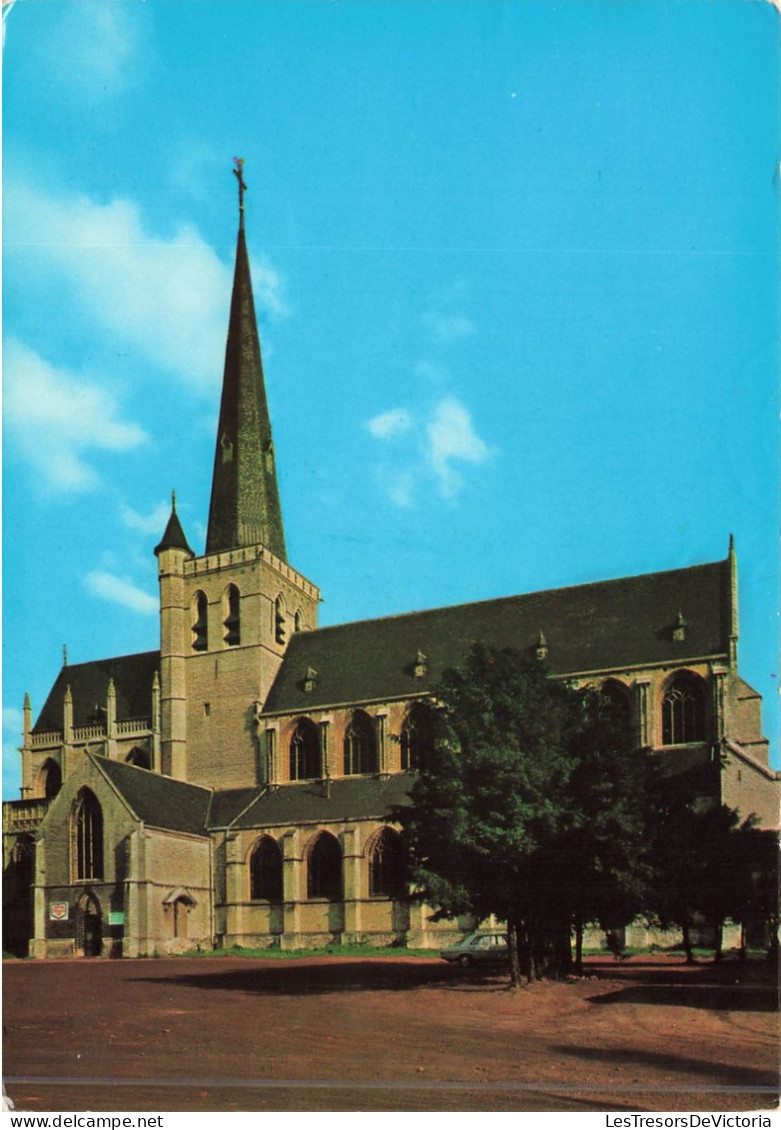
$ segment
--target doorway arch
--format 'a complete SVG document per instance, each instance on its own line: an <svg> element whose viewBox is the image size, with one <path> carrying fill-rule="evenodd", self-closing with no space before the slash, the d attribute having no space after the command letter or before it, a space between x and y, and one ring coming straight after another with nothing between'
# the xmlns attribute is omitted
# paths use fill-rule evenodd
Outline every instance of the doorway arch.
<svg viewBox="0 0 781 1130"><path fill-rule="evenodd" d="M99 902L92 892L85 891L78 900L76 906L76 934L75 945L76 951L86 957L100 957L102 952L103 930L102 914Z"/></svg>

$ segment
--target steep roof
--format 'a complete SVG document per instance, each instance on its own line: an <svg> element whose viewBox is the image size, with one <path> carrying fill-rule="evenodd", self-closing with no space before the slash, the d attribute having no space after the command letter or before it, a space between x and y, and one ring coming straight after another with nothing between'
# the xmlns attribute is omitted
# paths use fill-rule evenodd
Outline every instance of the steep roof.
<svg viewBox="0 0 781 1130"><path fill-rule="evenodd" d="M262 786L255 786L218 790L213 792L207 819L208 827L214 829L228 827L253 800L261 792Z"/></svg>
<svg viewBox="0 0 781 1130"><path fill-rule="evenodd" d="M262 544L283 561L287 559L271 431L242 213L238 237L220 411L213 474L206 547L207 554L249 545Z"/></svg>
<svg viewBox="0 0 781 1130"><path fill-rule="evenodd" d="M328 787L322 782L297 783L261 790L255 802L235 817L232 827L238 829L306 822L319 823L366 818L389 818L394 808L409 803L408 791L411 786L412 776L406 773L385 777L362 777L342 778L331 781Z"/></svg>
<svg viewBox="0 0 781 1130"><path fill-rule="evenodd" d="M124 763L93 755L94 761L122 795L138 818L150 826L199 835L206 835L206 820L211 790L184 782Z"/></svg>
<svg viewBox="0 0 781 1130"><path fill-rule="evenodd" d="M536 647L542 630L548 649L548 662L558 674L629 668L702 656L727 656L729 643L729 561L418 612L294 634L264 707L265 712L305 712L317 706L405 697L428 690L438 682L445 668L459 665L471 644L476 641L523 650ZM672 638L680 612L686 623L684 640ZM416 678L414 670L419 652L425 657L425 675ZM306 682L310 689L304 689L307 672L316 674Z"/></svg>
<svg viewBox="0 0 781 1130"><path fill-rule="evenodd" d="M161 551L172 548L185 550L189 555L194 556L193 552L188 543L176 509L176 496L172 494L172 509L167 525L160 543L155 547L154 551L157 556Z"/></svg>
<svg viewBox="0 0 781 1130"><path fill-rule="evenodd" d="M63 666L60 671L33 728L33 732L60 731L63 725L63 701L67 687L71 688L73 703L73 720L75 726L85 726L96 720L96 710L105 712L109 680L113 678L116 692L117 721L139 718L151 718L152 704L152 683L160 665L160 651L151 651L143 653Z"/></svg>

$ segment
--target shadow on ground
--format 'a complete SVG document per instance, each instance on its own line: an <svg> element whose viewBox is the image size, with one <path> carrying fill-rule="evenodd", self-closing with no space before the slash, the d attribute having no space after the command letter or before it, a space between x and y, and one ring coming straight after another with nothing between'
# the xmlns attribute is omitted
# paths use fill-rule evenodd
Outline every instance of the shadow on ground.
<svg viewBox="0 0 781 1130"><path fill-rule="evenodd" d="M248 962L245 968L217 970L211 965L202 971L174 974L175 963L167 964L164 976L159 965L153 977L140 977L133 980L231 992L291 996L348 992L403 991L442 986L456 992L505 992L510 984L506 973L500 969L463 971L446 963L365 959L354 959ZM696 966L664 966L640 963L606 964L588 968L589 979L610 981L610 991L596 992L587 999L598 1005L627 1004L669 1005L711 1010L758 1012L774 1012L778 1006L778 991L773 971L765 967L706 963ZM616 981L629 981L625 988L615 988Z"/></svg>
<svg viewBox="0 0 781 1130"><path fill-rule="evenodd" d="M605 966L595 972L598 977L604 972L613 981L627 980L632 983L625 988L596 994L589 998L595 1004L628 1004L677 1005L699 1009L756 1012L774 1012L778 1010L779 992L774 969L765 963L746 964L709 962L704 964L666 967L639 964L621 965L610 976Z"/></svg>
<svg viewBox="0 0 781 1130"><path fill-rule="evenodd" d="M278 961L260 966L254 963L244 969L172 975L133 979L161 984L166 983L203 989L278 995L302 995L370 991L407 991L430 986L450 986L455 989L478 988L504 990L509 981L504 973L466 973L445 964L398 962L390 960L384 962L363 959L357 960L310 963L306 961L284 962Z"/></svg>
<svg viewBox="0 0 781 1130"><path fill-rule="evenodd" d="M550 1052L566 1057L573 1057L588 1063L603 1062L613 1066L636 1066L643 1069L652 1068L655 1072L668 1076L672 1073L693 1075L698 1080L716 1077L719 1081L717 1086L750 1090L758 1087L773 1092L778 1090L779 1082L775 1072L707 1061L672 1052L666 1053L653 1052L642 1048L597 1048L581 1046L551 1045ZM679 1079L668 1083L671 1089L685 1084Z"/></svg>

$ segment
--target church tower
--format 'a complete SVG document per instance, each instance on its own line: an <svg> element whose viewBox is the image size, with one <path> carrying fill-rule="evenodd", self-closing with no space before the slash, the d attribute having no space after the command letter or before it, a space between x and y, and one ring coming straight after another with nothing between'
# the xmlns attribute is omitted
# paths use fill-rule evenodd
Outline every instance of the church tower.
<svg viewBox="0 0 781 1130"><path fill-rule="evenodd" d="M245 232L243 162L235 162L239 189L239 226L205 555L196 557L189 546L174 506L166 531L157 549L161 603L161 766L164 773L193 783L220 788L248 786L266 780L265 752L258 742L256 716L268 693L292 633L317 627L318 589L288 565Z"/></svg>

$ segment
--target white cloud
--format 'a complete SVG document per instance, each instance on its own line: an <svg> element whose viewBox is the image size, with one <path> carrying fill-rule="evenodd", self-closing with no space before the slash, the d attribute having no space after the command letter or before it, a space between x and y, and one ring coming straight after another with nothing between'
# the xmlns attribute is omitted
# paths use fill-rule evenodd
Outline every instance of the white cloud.
<svg viewBox="0 0 781 1130"><path fill-rule="evenodd" d="M392 409L375 417L366 424L373 437L383 441L402 435L408 435L407 443L412 455L407 464L381 465L377 468L378 480L392 502L400 508L412 507L421 484L427 480L433 483L438 495L452 502L464 486L463 476L453 465L459 463L476 465L485 461L491 451L475 430L468 409L455 397L446 397L438 402L429 414L417 424L407 409Z"/></svg>
<svg viewBox="0 0 781 1130"><path fill-rule="evenodd" d="M400 509L407 509L414 506L417 483L415 471L411 468L400 468L387 464L382 464L375 469L377 483L393 504Z"/></svg>
<svg viewBox="0 0 781 1130"><path fill-rule="evenodd" d="M366 425L371 434L376 438L383 439L388 439L406 432L412 427L412 418L405 408L398 408L389 410L369 420Z"/></svg>
<svg viewBox="0 0 781 1130"><path fill-rule="evenodd" d="M81 0L54 6L48 34L40 45L42 66L50 81L56 78L59 89L86 97L99 98L105 108L105 96L126 92L139 84L146 72L151 50L151 15L147 6L103 0Z"/></svg>
<svg viewBox="0 0 781 1130"><path fill-rule="evenodd" d="M442 341L451 341L460 339L475 333L477 328L470 318L460 315L455 315L428 313L423 315L422 319L425 325Z"/></svg>
<svg viewBox="0 0 781 1130"><path fill-rule="evenodd" d="M123 505L120 512L121 519L126 527L146 535L162 535L171 512L171 503L163 501L147 515L142 515L130 508Z"/></svg>
<svg viewBox="0 0 781 1130"><path fill-rule="evenodd" d="M451 466L454 461L480 465L487 457L490 450L474 429L469 411L457 399L450 397L442 400L436 407L433 418L426 427L427 445L427 459L438 480L440 494L445 498L453 498L460 490L463 484L462 476Z"/></svg>
<svg viewBox="0 0 781 1130"><path fill-rule="evenodd" d="M125 199L100 204L83 195L69 197L48 195L31 186L17 183L5 187L6 252L11 258L17 249L24 257L26 276L36 269L46 278L58 277L97 331L102 330L157 368L162 367L192 387L211 392L221 381L232 272L194 229L183 224L167 239L153 234L145 227L137 205ZM255 266L253 282L258 306L276 315L286 312L279 274L262 261Z"/></svg>
<svg viewBox="0 0 781 1130"><path fill-rule="evenodd" d="M11 338L4 348L4 415L10 431L24 456L42 475L47 486L62 491L81 491L93 488L98 482L98 476L83 455L90 450L123 451L145 442L145 433L138 425L119 419L119 404L111 392L86 375L55 368L23 343Z"/></svg>
<svg viewBox="0 0 781 1130"><path fill-rule="evenodd" d="M390 500L399 508L408 508L413 506L415 481L411 470L393 472L388 476L387 489Z"/></svg>
<svg viewBox="0 0 781 1130"><path fill-rule="evenodd" d="M85 577L85 584L89 592L107 601L121 606L142 614L156 614L160 608L157 598L151 596L126 579L105 571L92 571Z"/></svg>

